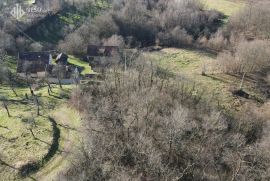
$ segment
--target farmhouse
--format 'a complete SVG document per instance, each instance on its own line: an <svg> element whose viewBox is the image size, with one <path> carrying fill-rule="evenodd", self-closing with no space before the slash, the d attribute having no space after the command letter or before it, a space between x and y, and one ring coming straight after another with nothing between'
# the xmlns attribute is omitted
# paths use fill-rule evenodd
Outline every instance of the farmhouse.
<svg viewBox="0 0 270 181"><path fill-rule="evenodd" d="M17 72L19 75L32 74L38 74L45 73L47 65L53 64L52 63L52 55L48 52L26 52L22 53L19 53L18 57L17 68Z"/></svg>
<svg viewBox="0 0 270 181"><path fill-rule="evenodd" d="M103 71L106 66L107 68L107 65L111 64L112 60L112 58L117 56L118 54L119 56L119 47L115 46L104 46L92 45L88 45L86 58L93 70L97 72Z"/></svg>
<svg viewBox="0 0 270 181"><path fill-rule="evenodd" d="M119 48L116 46L102 46L92 45L88 45L87 52L87 56L92 57L99 57L101 56L110 57L114 56L118 54Z"/></svg>

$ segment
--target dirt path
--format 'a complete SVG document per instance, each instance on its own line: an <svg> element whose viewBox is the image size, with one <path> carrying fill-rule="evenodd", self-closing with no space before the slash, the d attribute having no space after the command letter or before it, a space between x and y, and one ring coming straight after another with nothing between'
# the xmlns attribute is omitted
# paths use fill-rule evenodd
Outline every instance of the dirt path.
<svg viewBox="0 0 270 181"><path fill-rule="evenodd" d="M80 137L78 130L80 127L80 116L76 111L69 108L65 105L62 105L58 110L57 108L57 112L53 113L53 117L56 121L60 130L61 130L61 135L59 149L57 153L38 173L33 176L36 180L41 181L45 181L60 180L56 177L68 167L70 163L69 161L72 157L72 153L74 148L76 148L76 146Z"/></svg>

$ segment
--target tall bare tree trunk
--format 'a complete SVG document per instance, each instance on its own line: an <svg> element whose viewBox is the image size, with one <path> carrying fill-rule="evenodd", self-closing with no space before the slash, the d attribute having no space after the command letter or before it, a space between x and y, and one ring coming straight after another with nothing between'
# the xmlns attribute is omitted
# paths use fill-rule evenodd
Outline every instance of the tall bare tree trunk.
<svg viewBox="0 0 270 181"><path fill-rule="evenodd" d="M32 136L36 139L35 134L34 136L33 129L32 128L28 129L30 130Z"/></svg>
<svg viewBox="0 0 270 181"><path fill-rule="evenodd" d="M11 117L11 115L8 108L7 104L4 100L3 104L3 108L4 107L8 115L8 117Z"/></svg>
<svg viewBox="0 0 270 181"><path fill-rule="evenodd" d="M37 116L40 116L40 108L39 101L37 96L35 96L35 100L37 108Z"/></svg>
<svg viewBox="0 0 270 181"><path fill-rule="evenodd" d="M242 78L240 86L240 90L242 90L243 86L244 79L246 75L246 72L244 72Z"/></svg>
<svg viewBox="0 0 270 181"><path fill-rule="evenodd" d="M11 89L16 97L18 97L18 95L16 91L15 90L14 86L12 85L11 84Z"/></svg>
<svg viewBox="0 0 270 181"><path fill-rule="evenodd" d="M59 85L62 90L62 85L60 77L60 67L58 63L58 69L57 73L58 71L57 76Z"/></svg>
<svg viewBox="0 0 270 181"><path fill-rule="evenodd" d="M27 74L27 84L29 89L32 96L35 96L34 92L29 81L29 78Z"/></svg>

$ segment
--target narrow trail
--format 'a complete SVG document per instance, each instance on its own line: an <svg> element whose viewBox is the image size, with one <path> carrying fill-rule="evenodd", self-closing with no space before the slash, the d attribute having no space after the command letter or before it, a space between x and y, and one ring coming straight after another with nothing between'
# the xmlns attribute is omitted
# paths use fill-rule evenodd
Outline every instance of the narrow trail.
<svg viewBox="0 0 270 181"><path fill-rule="evenodd" d="M56 121L57 125L61 131L60 143L59 148L56 154L37 174L33 175L34 178L39 181L48 181L57 180L58 175L62 172L69 166L70 162L69 162L72 157L73 149L77 147L78 140L80 137L78 130L80 126L80 117L78 113L65 105L62 105L57 112L53 113L53 117Z"/></svg>

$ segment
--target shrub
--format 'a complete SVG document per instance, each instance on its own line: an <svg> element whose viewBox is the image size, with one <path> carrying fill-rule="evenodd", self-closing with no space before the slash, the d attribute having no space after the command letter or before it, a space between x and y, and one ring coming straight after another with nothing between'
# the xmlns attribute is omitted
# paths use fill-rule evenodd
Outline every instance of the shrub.
<svg viewBox="0 0 270 181"><path fill-rule="evenodd" d="M262 0L255 3L251 2L247 4L245 8L230 18L229 23L226 28L225 31L226 34L237 33L239 37L239 35L243 35L246 39L252 38L269 39L270 37L269 33L270 27L270 2L266 0Z"/></svg>
<svg viewBox="0 0 270 181"><path fill-rule="evenodd" d="M219 51L228 50L232 51L232 47L237 47L239 42L257 40L264 40L270 38L269 29L270 31L270 20L269 22L270 14L270 2L266 0L260 0L255 3L251 0L250 0L245 3L245 7L235 14L230 17L228 22L217 32L210 37L209 41L204 41L202 44L203 47L207 47L214 50Z"/></svg>
<svg viewBox="0 0 270 181"><path fill-rule="evenodd" d="M227 39L223 37L222 31L218 31L218 32L211 36L212 37L208 40L201 43L209 48L213 50L220 51L225 50L223 49L228 49L228 44L229 44Z"/></svg>
<svg viewBox="0 0 270 181"><path fill-rule="evenodd" d="M65 40L66 41L61 41L58 46L61 51L64 51L68 53L76 55L80 55L86 52L87 46L83 43L84 41L80 35L76 33L72 33L74 34L70 34Z"/></svg>
<svg viewBox="0 0 270 181"><path fill-rule="evenodd" d="M267 82L270 86L270 73L268 72L266 79Z"/></svg>
<svg viewBox="0 0 270 181"><path fill-rule="evenodd" d="M15 41L12 35L6 33L0 30L0 38L1 40L0 45L0 49L3 49L11 53L15 52L16 48L15 49L16 45L15 47Z"/></svg>
<svg viewBox="0 0 270 181"><path fill-rule="evenodd" d="M118 35L114 35L109 38L104 40L103 41L103 45L108 46L113 46L124 47L125 45L125 43L123 37Z"/></svg>
<svg viewBox="0 0 270 181"><path fill-rule="evenodd" d="M7 69L5 65L4 64L4 52L2 51L0 51L0 83L1 83L7 80Z"/></svg>
<svg viewBox="0 0 270 181"><path fill-rule="evenodd" d="M32 51L37 52L42 51L43 47L40 43L34 42L36 43L32 43L30 46L30 51Z"/></svg>
<svg viewBox="0 0 270 181"><path fill-rule="evenodd" d="M192 44L193 40L192 36L188 35L186 31L178 26L171 31L167 33L162 33L162 32L158 34L158 38L160 43L159 44L163 46L173 46L180 47L187 46Z"/></svg>
<svg viewBox="0 0 270 181"><path fill-rule="evenodd" d="M222 68L225 72L238 73L246 73L250 72L259 71L262 67L267 66L270 64L270 45L268 41L258 40L257 40L249 42L245 41L239 43L233 52L227 51L229 52L224 52L220 54L219 55L218 59L221 65L221 70Z"/></svg>

